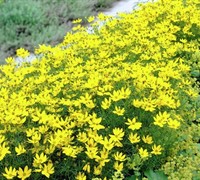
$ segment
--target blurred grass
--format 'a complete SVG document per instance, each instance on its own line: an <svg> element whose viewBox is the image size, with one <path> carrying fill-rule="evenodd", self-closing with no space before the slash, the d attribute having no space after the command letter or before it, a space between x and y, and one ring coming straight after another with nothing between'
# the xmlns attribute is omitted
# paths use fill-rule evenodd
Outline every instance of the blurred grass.
<svg viewBox="0 0 200 180"><path fill-rule="evenodd" d="M99 11L110 6L113 2L118 0L27 0L0 0L0 61L0 65L5 63L5 58L9 56L14 56L16 49L22 47L28 49L30 52L36 47L40 44L47 44L54 45L60 42L63 38L66 33L71 30L72 26L71 22L75 19L80 18L84 18L89 16L94 15Z"/></svg>

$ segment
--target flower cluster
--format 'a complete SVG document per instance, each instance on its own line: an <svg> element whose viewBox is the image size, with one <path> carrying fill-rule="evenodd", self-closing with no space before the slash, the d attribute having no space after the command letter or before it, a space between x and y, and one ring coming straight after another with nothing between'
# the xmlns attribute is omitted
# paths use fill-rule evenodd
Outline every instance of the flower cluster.
<svg viewBox="0 0 200 180"><path fill-rule="evenodd" d="M67 34L62 43L54 47L42 45L34 51L37 56L32 62L25 62L20 65L16 64L13 58L7 58L7 64L0 67L0 169L5 171L0 174L0 179L11 179L15 177L23 179L29 178L36 179L49 178L58 179L122 179L130 174L133 170L144 171L147 165L151 168L157 168L159 159L165 161L176 143L179 132L188 117L190 109L189 103L198 96L198 92L190 75L190 67L187 61L190 54L199 51L199 44L195 38L198 34L200 27L198 0L187 0L187 6L180 0L170 0L144 4L140 9L129 14L120 14L118 18L108 17L102 14L97 17L105 23L100 26L97 21L91 24L94 32L89 34L86 28L77 26L74 31ZM21 49L17 51L19 56L25 58L29 53L25 50Z"/></svg>

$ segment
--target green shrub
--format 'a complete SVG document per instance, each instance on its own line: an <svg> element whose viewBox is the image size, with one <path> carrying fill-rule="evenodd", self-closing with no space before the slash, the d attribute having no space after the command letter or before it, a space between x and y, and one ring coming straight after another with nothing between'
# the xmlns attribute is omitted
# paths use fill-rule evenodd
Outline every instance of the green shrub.
<svg viewBox="0 0 200 180"><path fill-rule="evenodd" d="M29 178L34 180L47 178L56 179L75 179L79 180L88 179L112 179L156 177L168 177L173 179L174 175L182 177L183 167L188 165L187 171L190 175L188 179L199 177L200 166L190 166L193 158L196 164L199 160L199 155L196 148L199 140L199 126L192 120L198 120L199 98L199 90L191 76L191 67L188 61L188 54L196 54L199 50L199 43L195 38L198 34L191 31L191 26L195 24L199 29L198 8L198 1L187 1L187 6L179 0L171 0L169 1L158 1L154 3L148 3L130 14L122 14L117 18L109 18L102 14L98 15L99 20L104 20L105 24L101 27L97 21L92 26L95 33L88 33L86 28L79 26L75 27L73 32L68 32L62 43L54 47L42 45L35 49L36 59L31 62L25 62L29 52L22 48L17 50L17 56L25 59L23 64L17 64L12 57L6 59L7 64L0 67L0 129L0 173L0 179L18 178L22 179ZM172 162L176 164L175 168L168 166Z"/></svg>
<svg viewBox="0 0 200 180"><path fill-rule="evenodd" d="M116 0L97 0L97 4L96 2L95 6L97 9L106 8L111 6L113 2L116 2Z"/></svg>
<svg viewBox="0 0 200 180"><path fill-rule="evenodd" d="M20 47L26 48L30 51L36 47L40 44L48 44L53 45L57 44L62 41L64 36L72 27L72 20L80 18L84 19L89 16L94 15L98 9L95 5L107 7L111 2L107 0L106 4L102 5L102 2L98 2L97 0L52 0L44 0L40 1L36 0L28 0L30 1L22 0L8 0L0 2L0 51L1 63L3 63L5 58L11 55L15 55L15 51Z"/></svg>
<svg viewBox="0 0 200 180"><path fill-rule="evenodd" d="M42 2L38 1L32 1L34 0L28 1L24 0L16 1L9 0L0 5L0 27L1 25L0 34L0 40L1 60L3 61L4 58L9 55L14 55L16 49L20 47L25 47L30 50L37 46L39 44L43 43L50 44L54 44L58 43L69 29L65 24L59 24L58 18L50 19L47 13L48 5L45 10Z"/></svg>

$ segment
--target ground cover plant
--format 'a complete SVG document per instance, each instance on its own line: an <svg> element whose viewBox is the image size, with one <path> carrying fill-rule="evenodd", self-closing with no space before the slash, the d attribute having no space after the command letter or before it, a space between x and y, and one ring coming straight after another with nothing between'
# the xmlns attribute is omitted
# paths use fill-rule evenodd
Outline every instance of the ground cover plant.
<svg viewBox="0 0 200 180"><path fill-rule="evenodd" d="M22 64L17 64L12 57L6 59L7 64L0 67L0 129L0 179L72 179L83 180L89 179L98 180L114 179L112 180L131 179L178 179L196 180L200 179L200 148L199 144L200 132L199 120L200 116L199 108L200 104L198 70L199 61L200 21L199 17L200 11L200 5L198 0L172 0L164 1L160 0L140 6L138 10L128 14L122 14L115 18L99 14L98 19L105 22L100 27L98 21L91 24L94 32L88 32L87 28L77 25L72 32L67 33L62 43L55 46L40 45L35 51L37 57L31 62L26 62L29 52L23 48L17 49L17 55L25 60ZM87 21L92 22L93 17L89 17ZM74 22L79 23L81 19Z"/></svg>
<svg viewBox="0 0 200 180"><path fill-rule="evenodd" d="M64 36L72 27L71 20L79 18L84 18L89 16L94 15L103 8L109 7L115 0L54 0L28 0L1 0L0 3L0 49L1 63L5 63L4 59L10 55L14 55L17 48L23 47L31 51L40 44L48 44L53 45L57 44L62 41Z"/></svg>

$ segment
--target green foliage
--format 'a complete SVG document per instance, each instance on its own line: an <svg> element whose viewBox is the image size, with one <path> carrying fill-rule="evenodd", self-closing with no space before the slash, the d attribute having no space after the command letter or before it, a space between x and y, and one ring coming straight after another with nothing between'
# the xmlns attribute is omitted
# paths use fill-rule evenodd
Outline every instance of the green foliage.
<svg viewBox="0 0 200 180"><path fill-rule="evenodd" d="M64 36L72 27L71 21L75 19L80 18L84 19L89 16L94 15L98 9L97 6L107 7L112 1L100 2L97 0L40 0L13 0L1 1L0 6L0 51L1 63L4 63L5 58L11 55L15 55L15 51L20 47L26 48L30 51L39 44L48 44L53 45L58 44L62 40Z"/></svg>
<svg viewBox="0 0 200 180"><path fill-rule="evenodd" d="M145 170L144 174L148 179L149 180L167 180L168 179L166 175L161 171L154 171L151 169L150 169L146 171Z"/></svg>
<svg viewBox="0 0 200 180"><path fill-rule="evenodd" d="M30 50L37 46L38 44L42 44L44 43L53 45L58 43L69 29L69 28L65 23L59 24L59 18L53 18L48 15L49 7L47 4L45 7L41 1L35 1L17 0L15 1L9 0L4 3L0 5L0 53L1 58L2 62L6 56L15 54L15 50L21 47L25 47Z"/></svg>
<svg viewBox="0 0 200 180"><path fill-rule="evenodd" d="M116 2L116 0L97 0L97 2L95 6L98 10L99 9L103 8L108 7L114 2Z"/></svg>

